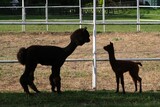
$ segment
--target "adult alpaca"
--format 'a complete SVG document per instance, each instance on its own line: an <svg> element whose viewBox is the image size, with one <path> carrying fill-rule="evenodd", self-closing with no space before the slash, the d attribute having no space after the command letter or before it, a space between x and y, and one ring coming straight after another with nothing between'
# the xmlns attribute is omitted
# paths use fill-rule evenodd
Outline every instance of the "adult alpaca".
<svg viewBox="0 0 160 107"><path fill-rule="evenodd" d="M20 83L24 90L27 94L31 94L28 87L29 85L31 89L33 89L36 93L40 93L33 82L34 80L34 72L37 65L38 64L44 65L48 65L52 66L52 72L49 78L52 92L56 92L55 88L57 88L57 92L60 93L61 93L61 84L60 69L63 64L68 56L72 54L72 53L76 48L77 46L81 46L85 43L90 42L89 35L90 37L88 30L87 32L87 28L82 28L80 29L75 30L70 37L71 41L70 42L67 46L63 48L55 46L49 46L33 45L27 48L22 47L17 54L17 58L19 62L23 65L25 65L25 69L24 72L20 78Z"/></svg>
<svg viewBox="0 0 160 107"><path fill-rule="evenodd" d="M110 44L106 46L104 46L104 50L108 52L109 56L109 58L110 64L112 68L115 73L116 76L117 88L116 92L119 92L119 79L121 79L121 83L124 95L125 93L124 84L124 80L123 73L127 72L128 70L129 72L129 73L131 76L134 82L135 86L135 91L137 91L137 80L140 84L140 88L139 90L140 94L142 91L142 87L141 83L142 79L140 78L138 74L139 70L139 66L138 65L142 66L143 65L139 62L126 61L122 60L116 60L115 56L114 51L113 43L110 42Z"/></svg>

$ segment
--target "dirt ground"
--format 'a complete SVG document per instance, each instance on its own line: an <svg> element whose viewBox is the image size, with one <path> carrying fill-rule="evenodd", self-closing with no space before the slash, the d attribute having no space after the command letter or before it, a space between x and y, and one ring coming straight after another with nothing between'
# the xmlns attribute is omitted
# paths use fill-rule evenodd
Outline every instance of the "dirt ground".
<svg viewBox="0 0 160 107"><path fill-rule="evenodd" d="M160 58L160 32L148 33L141 32L139 33L101 33L97 34L97 54L96 52L97 58L101 58L104 59L108 58L108 54L103 50L103 46L108 45L111 40L114 44L116 58ZM19 48L37 44L40 45L54 45L64 47L69 43L71 33L45 33L0 33L0 60L16 60L16 55ZM62 87L62 91L69 90L92 90L92 61L85 62L65 62L61 69ZM23 92L23 91L19 83L19 78L23 71L25 67L18 63L10 64L4 64L0 63L0 92ZM141 61L143 65L140 69L139 74L142 79L143 84L142 85L143 91L156 91L160 90L160 61ZM97 61L97 90L115 90L116 86L114 73L112 70L108 61ZM35 72L35 83L37 87L40 91L50 91L49 76L51 73L51 66L46 66L38 65L38 66ZM91 42L78 47L68 59L92 59L92 34L90 35ZM126 91L130 92L134 92L134 85L132 80L128 73L124 74L125 85ZM121 90L121 85L120 88Z"/></svg>

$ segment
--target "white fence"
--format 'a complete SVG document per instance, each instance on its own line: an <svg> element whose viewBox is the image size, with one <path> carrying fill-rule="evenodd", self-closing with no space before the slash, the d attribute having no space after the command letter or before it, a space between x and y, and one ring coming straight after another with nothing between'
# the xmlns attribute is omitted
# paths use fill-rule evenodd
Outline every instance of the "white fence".
<svg viewBox="0 0 160 107"><path fill-rule="evenodd" d="M86 9L90 9L92 10L95 8L93 7L82 7L81 2L81 0L79 0L79 4L75 6L48 6L48 0L46 0L46 2L44 6L25 6L24 1L25 0L22 0L22 5L20 6L1 6L0 9L10 8L8 9L15 8L21 8L22 10L22 20L20 21L12 22L14 21L4 22L6 21L1 22L0 20L0 25L22 25L22 31L25 31L25 25L46 25L46 29L48 32L48 25L80 25L81 28L81 25L93 25L94 23L94 21L92 20L88 21L84 21L82 15L82 10ZM149 6L139 5L139 0L137 0L137 6L117 6L111 7L113 6L107 7L105 5L105 0L103 0L103 4L102 7L94 7L97 9L102 9L102 20L96 21L95 24L98 25L104 25L104 32L105 30L105 25L137 25L137 31L140 31L140 25L158 25L160 24L160 20L149 20L141 21L140 14L140 8L160 8L160 6ZM78 8L79 10L79 21L73 22L50 22L48 16L48 9L50 8ZM126 21L118 20L107 20L105 16L105 10L108 9L130 9L128 8L133 9L137 9L137 19L130 21L132 20L124 20ZM45 9L45 17L44 21L40 22L33 22L26 21L26 9L32 9L34 8L41 8Z"/></svg>
<svg viewBox="0 0 160 107"><path fill-rule="evenodd" d="M5 24L12 25L22 25L22 31L25 31L25 25L46 25L46 30L48 30L48 25L69 25L80 25L81 28L81 25L93 25L93 59L68 59L65 61L91 61L93 62L92 79L92 88L95 89L96 89L96 74L97 70L96 61L108 61L108 59L97 59L96 56L96 25L104 25L104 29L105 27L105 25L137 25L137 31L140 31L140 25L149 25L147 24L154 25L159 25L160 23L160 21L151 21L141 22L140 19L140 8L147 7L153 8L154 7L160 7L160 6L140 6L139 4L139 0L137 0L137 6L129 6L111 7L105 7L105 4L101 7L96 7L96 0L93 0L93 7L82 7L81 4L81 0L79 0L79 5L77 6L48 6L48 0L46 0L46 2L45 6L30 6L26 7L24 4L24 0L22 0L22 6L17 6L16 8L23 8L22 9L22 21L20 22L0 22L0 25L7 25ZM63 7L68 8L70 7L75 8L79 8L79 22L49 22L48 19L48 8L65 8ZM133 22L129 21L110 21L105 19L105 9L107 9L108 8L136 8L137 10L137 19L134 21ZM26 22L26 16L25 9L28 8L44 8L45 10L45 16L46 18L44 22ZM92 21L88 21L84 22L82 19L82 9L93 9L93 19ZM133 60L150 61L160 61L160 58L140 58L138 59L134 58L132 59L120 59L123 60ZM102 18L103 20L97 22L96 17L96 9L98 9L100 8L103 10L102 13ZM17 60L0 60L0 63L17 63ZM15 8L10 6L8 7L0 7L1 8ZM106 0L103 0L103 4L104 2Z"/></svg>

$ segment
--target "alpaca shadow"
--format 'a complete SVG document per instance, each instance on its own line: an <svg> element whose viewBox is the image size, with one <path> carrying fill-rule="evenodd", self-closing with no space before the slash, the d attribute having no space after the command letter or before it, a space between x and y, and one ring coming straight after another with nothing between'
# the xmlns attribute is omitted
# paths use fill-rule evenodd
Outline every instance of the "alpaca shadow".
<svg viewBox="0 0 160 107"><path fill-rule="evenodd" d="M119 92L119 79L121 79L121 83L123 92L125 95L124 80L123 73L127 72L128 70L129 72L129 73L133 80L135 85L135 93L137 90L137 80L140 84L139 91L141 94L142 90L142 81L141 76L140 78L138 74L139 70L139 66L138 65L142 66L143 65L139 62L126 61L122 60L124 61L120 60L116 60L115 56L114 51L113 43L110 42L110 44L106 46L104 46L104 50L108 52L109 56L110 66L111 64L112 69L115 73L116 76L117 88L116 92Z"/></svg>
<svg viewBox="0 0 160 107"><path fill-rule="evenodd" d="M24 72L20 78L20 83L24 90L27 94L31 94L28 87L29 85L31 89L33 89L36 93L40 93L33 82L34 80L34 73L35 69L37 66L37 64L46 65L52 66L51 71L52 69L52 72L49 78L52 92L62 93L61 92L61 84L60 69L63 64L68 56L72 54L72 53L76 48L77 46L81 46L86 43L89 42L90 42L90 36L88 30L87 32L87 28L82 28L80 29L75 30L70 37L70 42L67 46L63 48L55 46L49 46L33 45L27 48L22 47L17 54L17 58L20 63L25 66L25 68Z"/></svg>

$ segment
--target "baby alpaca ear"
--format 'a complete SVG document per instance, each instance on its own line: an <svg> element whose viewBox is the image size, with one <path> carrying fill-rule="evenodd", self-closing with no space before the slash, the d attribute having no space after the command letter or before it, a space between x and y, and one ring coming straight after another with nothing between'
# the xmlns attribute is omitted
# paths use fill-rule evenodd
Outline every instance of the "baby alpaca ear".
<svg viewBox="0 0 160 107"><path fill-rule="evenodd" d="M113 45L112 41L111 43L110 41L110 45Z"/></svg>

